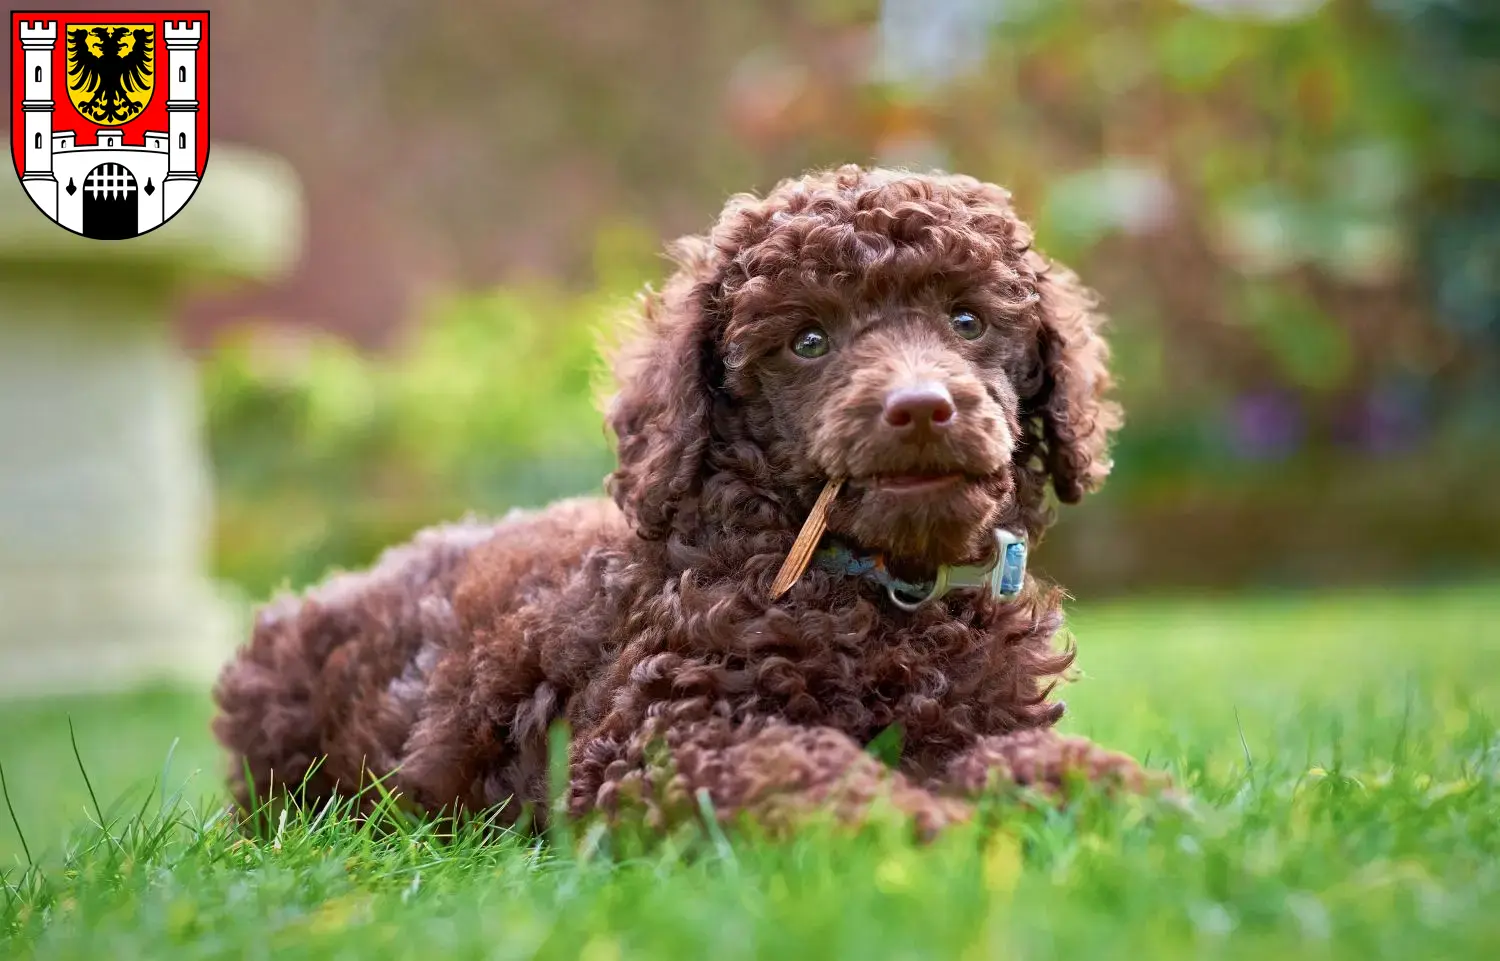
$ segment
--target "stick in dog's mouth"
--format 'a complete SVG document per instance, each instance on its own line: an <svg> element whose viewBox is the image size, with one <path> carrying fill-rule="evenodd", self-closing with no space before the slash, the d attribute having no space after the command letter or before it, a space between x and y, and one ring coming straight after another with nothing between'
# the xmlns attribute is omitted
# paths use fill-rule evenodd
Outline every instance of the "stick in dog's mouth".
<svg viewBox="0 0 1500 961"><path fill-rule="evenodd" d="M771 587L770 597L774 600L786 592L804 573L821 538L826 530L828 511L842 484L842 479L830 479L819 495L800 532Z"/></svg>

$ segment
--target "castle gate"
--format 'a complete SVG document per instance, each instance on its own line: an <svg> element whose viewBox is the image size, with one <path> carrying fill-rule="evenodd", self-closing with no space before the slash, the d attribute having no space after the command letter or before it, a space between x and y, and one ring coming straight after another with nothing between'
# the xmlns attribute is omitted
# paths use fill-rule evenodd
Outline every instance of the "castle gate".
<svg viewBox="0 0 1500 961"><path fill-rule="evenodd" d="M123 165L116 163L104 163L93 168L86 177L83 186L83 232L85 236L98 239L121 239L137 236L139 222L138 205L139 199L137 183L132 173Z"/></svg>

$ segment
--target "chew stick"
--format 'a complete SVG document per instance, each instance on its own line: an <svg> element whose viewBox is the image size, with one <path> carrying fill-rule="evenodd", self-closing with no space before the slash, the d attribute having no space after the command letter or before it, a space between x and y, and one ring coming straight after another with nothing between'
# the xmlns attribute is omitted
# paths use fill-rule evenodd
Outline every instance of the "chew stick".
<svg viewBox="0 0 1500 961"><path fill-rule="evenodd" d="M771 587L771 599L776 599L786 592L801 576L810 562L813 553L827 526L827 513L842 484L842 479L830 479L818 497L800 532Z"/></svg>

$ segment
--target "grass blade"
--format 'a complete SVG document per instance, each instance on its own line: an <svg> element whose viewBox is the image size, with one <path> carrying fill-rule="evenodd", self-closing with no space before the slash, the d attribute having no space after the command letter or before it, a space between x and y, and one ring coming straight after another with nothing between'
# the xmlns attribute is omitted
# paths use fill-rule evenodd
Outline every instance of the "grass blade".
<svg viewBox="0 0 1500 961"><path fill-rule="evenodd" d="M0 763L0 793L3 797L10 817L27 860L28 866L34 866L34 862L9 794L8 787L4 774L4 766Z"/></svg>
<svg viewBox="0 0 1500 961"><path fill-rule="evenodd" d="M104 829L105 825L103 812L89 778L77 743L75 727L70 713L67 719L71 745L75 760L82 776L101 828Z"/></svg>
<svg viewBox="0 0 1500 961"><path fill-rule="evenodd" d="M176 750L180 743L180 737L174 737L162 766L160 779L161 799L160 812L165 813L168 801L168 779L171 766Z"/></svg>
<svg viewBox="0 0 1500 961"><path fill-rule="evenodd" d="M1238 735L1247 766L1247 775L1253 775L1254 769L1254 761L1243 728L1237 706L1234 706L1234 714Z"/></svg>

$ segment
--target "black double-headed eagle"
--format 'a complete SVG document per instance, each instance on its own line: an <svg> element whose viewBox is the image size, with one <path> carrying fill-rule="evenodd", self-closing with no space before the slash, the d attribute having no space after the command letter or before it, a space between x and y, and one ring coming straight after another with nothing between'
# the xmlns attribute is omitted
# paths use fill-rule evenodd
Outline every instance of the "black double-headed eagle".
<svg viewBox="0 0 1500 961"><path fill-rule="evenodd" d="M68 73L71 90L81 94L92 94L91 99L76 103L80 112L91 119L106 124L124 123L139 114L149 100L152 70L152 30L148 28L130 28L118 26L73 29L68 35ZM130 95L139 92L147 95L142 102L133 99ZM98 41L98 54L89 45L90 36ZM128 50L125 43L127 36L132 40Z"/></svg>

